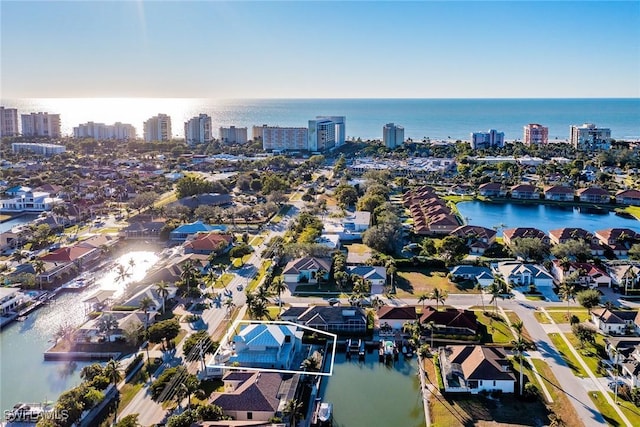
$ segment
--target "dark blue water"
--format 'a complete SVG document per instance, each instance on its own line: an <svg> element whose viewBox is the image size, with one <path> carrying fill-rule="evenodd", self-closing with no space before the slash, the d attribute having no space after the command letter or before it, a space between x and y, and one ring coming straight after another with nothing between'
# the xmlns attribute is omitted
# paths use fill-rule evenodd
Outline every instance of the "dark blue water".
<svg viewBox="0 0 640 427"><path fill-rule="evenodd" d="M553 229L568 227L579 227L591 232L608 228L629 228L640 233L640 221L633 219L629 219L618 216L613 213L599 214L582 213L576 208L565 208L547 205L526 205L506 203L488 203L476 201L462 202L457 204L458 210L468 224L483 226L489 228L498 227L499 235L502 235L502 228L530 227L538 228L546 233Z"/></svg>
<svg viewBox="0 0 640 427"><path fill-rule="evenodd" d="M468 140L471 132L493 128L504 132L506 140L523 139L523 125L530 123L539 123L548 127L550 140L568 140L570 125L588 122L611 129L612 137L618 139L640 139L640 98L622 99L286 99L226 100L187 98L110 98L92 99L44 98L37 99L1 100L3 107L19 108L18 114L40 111L61 114L62 134L72 134L72 128L88 121L111 123L117 121L134 124L140 136L143 121L161 112L171 116L173 135L183 137L182 123L201 112L211 115L215 136L220 126L248 127L250 137L252 125L265 125L307 127L309 120L318 115L346 116L346 135L350 138L381 139L383 125L391 121L405 127L405 138L420 139L426 137L437 140L456 139Z"/></svg>

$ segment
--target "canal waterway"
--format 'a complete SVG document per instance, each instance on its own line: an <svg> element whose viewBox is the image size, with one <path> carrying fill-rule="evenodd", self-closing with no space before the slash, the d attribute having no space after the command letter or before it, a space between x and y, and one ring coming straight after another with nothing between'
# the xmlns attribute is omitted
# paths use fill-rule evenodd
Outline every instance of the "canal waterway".
<svg viewBox="0 0 640 427"><path fill-rule="evenodd" d="M385 426L426 427L416 358L405 360L402 356L393 366L378 362L378 354L367 354L365 362L360 362L355 358L348 362L344 354L337 354L333 375L323 381L320 395L324 401L333 403L333 427L362 427Z"/></svg>
<svg viewBox="0 0 640 427"><path fill-rule="evenodd" d="M45 400L55 401L62 392L80 383L80 371L87 362L60 362L44 361L43 353L52 345L55 332L62 326L78 326L86 320L87 308L83 301L99 289L112 289L121 294L128 283L142 279L159 258L153 251L135 250L117 258L116 263L122 265L129 270L130 275L123 280L118 281L115 267L95 272L96 285L81 292L61 294L47 305L31 313L25 321L13 323L4 328L0 334L0 411L9 410L18 402L41 402Z"/></svg>
<svg viewBox="0 0 640 427"><path fill-rule="evenodd" d="M7 221L0 223L0 233L2 233L10 230L14 227L20 225L28 223L34 220L39 217L36 215L21 215Z"/></svg>
<svg viewBox="0 0 640 427"><path fill-rule="evenodd" d="M497 235L501 236L503 228L530 227L537 228L547 233L551 230L567 227L579 227L591 232L608 228L629 228L640 233L640 221L619 216L612 212L605 212L598 214L581 212L578 208L539 204L491 203L477 201L459 202L457 207L465 223L499 230Z"/></svg>

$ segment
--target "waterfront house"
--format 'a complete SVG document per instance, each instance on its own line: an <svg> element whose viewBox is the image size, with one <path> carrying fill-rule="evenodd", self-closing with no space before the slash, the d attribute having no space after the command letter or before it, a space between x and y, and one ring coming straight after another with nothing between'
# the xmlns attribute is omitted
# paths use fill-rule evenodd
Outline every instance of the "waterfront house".
<svg viewBox="0 0 640 427"><path fill-rule="evenodd" d="M437 310L431 306L426 306L423 310L419 320L422 325L429 325L432 321L435 329L433 333L447 335L461 335L472 336L478 334L478 323L474 311L452 308L447 308L443 310Z"/></svg>
<svg viewBox="0 0 640 427"><path fill-rule="evenodd" d="M541 240L543 243L548 245L550 241L549 237L542 231L538 229L529 227L521 227L517 228L511 228L503 230L503 241L505 245L510 246L512 243L513 239L520 238L535 238Z"/></svg>
<svg viewBox="0 0 640 427"><path fill-rule="evenodd" d="M317 275L318 271L324 271L323 280L328 280L330 269L331 271L332 260L329 258L303 257L292 260L288 263L283 270L283 277L285 282L290 283L317 283Z"/></svg>
<svg viewBox="0 0 640 427"><path fill-rule="evenodd" d="M451 235L464 239L466 244L469 249L471 254L476 255L482 255L495 241L497 233L495 230L480 226L468 225L464 225L457 228L451 232Z"/></svg>
<svg viewBox="0 0 640 427"><path fill-rule="evenodd" d="M25 296L19 288L5 287L0 287L0 315L5 315L14 311L15 308L22 304Z"/></svg>
<svg viewBox="0 0 640 427"><path fill-rule="evenodd" d="M227 226L221 225L212 225L206 224L202 221L199 220L192 223L182 225L178 227L169 233L169 241L176 243L183 243L189 238L199 233L206 233L214 231L222 232L226 231Z"/></svg>
<svg viewBox="0 0 640 427"><path fill-rule="evenodd" d="M386 305L381 307L377 311L377 316L381 334L384 330L387 334L391 333L391 334L402 331L404 323L414 322L418 319L415 306L401 306L399 307Z"/></svg>
<svg viewBox="0 0 640 427"><path fill-rule="evenodd" d="M211 403L218 406L222 409L223 414L233 419L234 425L264 425L275 416L282 415L282 409L287 402L295 397L299 376L292 374L284 374L272 372L250 372L228 371L222 379L224 387L222 392L214 392L211 398Z"/></svg>
<svg viewBox="0 0 640 427"><path fill-rule="evenodd" d="M514 261L498 262L495 269L503 278L508 283L515 287L534 285L540 290L544 288L551 290L553 286L553 277L542 265L528 264Z"/></svg>
<svg viewBox="0 0 640 427"><path fill-rule="evenodd" d="M552 261L551 273L558 283L562 283L569 275L572 275L577 272L577 283L582 286L593 288L602 287L611 287L612 280L608 273L603 269L593 264L589 263L570 262L565 266L561 260L556 259Z"/></svg>
<svg viewBox="0 0 640 427"><path fill-rule="evenodd" d="M493 182L489 182L479 186L478 191L479 195L486 197L505 197L507 192L506 188L500 183Z"/></svg>
<svg viewBox="0 0 640 427"><path fill-rule="evenodd" d="M481 391L500 391L504 393L514 393L516 379L515 375L511 370L510 363L503 348L477 345L451 345L440 348L439 354L440 366L445 392L467 392L475 395Z"/></svg>
<svg viewBox="0 0 640 427"><path fill-rule="evenodd" d="M581 228L571 227L559 228L561 229L550 230L549 233L550 239L553 244L558 244L565 243L572 240L582 240L588 244L592 255L597 256L602 256L604 253L604 247L601 246L599 240L590 232Z"/></svg>
<svg viewBox="0 0 640 427"><path fill-rule="evenodd" d="M590 187L577 190L577 194L581 202L596 203L609 203L610 199L609 193L605 190L601 188L597 187Z"/></svg>
<svg viewBox="0 0 640 427"><path fill-rule="evenodd" d="M302 346L302 339L303 331L294 325L258 323L245 325L233 339L233 352L227 364L233 365L237 362L241 366L256 368L277 369L289 370L298 366L291 366Z"/></svg>
<svg viewBox="0 0 640 427"><path fill-rule="evenodd" d="M615 196L616 198L616 203L636 206L640 206L640 191L635 189L629 189L623 190L617 192Z"/></svg>
<svg viewBox="0 0 640 427"><path fill-rule="evenodd" d="M606 334L619 335L626 334L635 329L635 319L638 313L637 311L615 310L611 310L607 308L598 308L591 310L591 321L599 330Z"/></svg>
<svg viewBox="0 0 640 427"><path fill-rule="evenodd" d="M129 240L147 240L158 239L161 231L166 225L166 221L137 221L130 224L130 225L120 230L119 235L122 239Z"/></svg>
<svg viewBox="0 0 640 427"><path fill-rule="evenodd" d="M539 193L537 189L534 185L526 184L521 184L512 186L510 190L512 199L519 199L530 200L539 199L540 197Z"/></svg>
<svg viewBox="0 0 640 427"><path fill-rule="evenodd" d="M188 254L191 253L209 255L213 253L217 255L227 252L231 248L233 241L233 236L229 234L224 234L216 232L210 232L208 233L198 233L188 240L183 244L184 252Z"/></svg>
<svg viewBox="0 0 640 427"><path fill-rule="evenodd" d="M478 282L482 288L485 288L491 284L494 279L493 274L490 268L486 267L464 264L466 265L457 265L450 270L451 275L453 280L472 280Z"/></svg>
<svg viewBox="0 0 640 427"><path fill-rule="evenodd" d="M74 264L79 270L90 266L96 263L100 258L102 254L102 250L91 246L74 245L74 246L59 248L39 258L42 262L49 262L58 264Z"/></svg>
<svg viewBox="0 0 640 427"><path fill-rule="evenodd" d="M596 231L594 235L602 245L606 246L617 256L627 256L629 250L633 243L640 241L640 234L628 228L610 228Z"/></svg>
<svg viewBox="0 0 640 427"><path fill-rule="evenodd" d="M78 329L74 332L73 336L75 343L93 343L109 341L110 342L122 341L126 340L129 333L136 330L142 330L147 319L150 325L155 317L155 312L150 312L146 314L142 312L104 311L101 316L90 320L85 323ZM105 316L110 316L116 320L118 325L108 331L101 331L99 326L101 321L100 319Z"/></svg>
<svg viewBox="0 0 640 427"><path fill-rule="evenodd" d="M546 200L557 201L574 201L574 190L569 187L561 185L556 185L554 186L549 186L544 189L544 195Z"/></svg>
<svg viewBox="0 0 640 427"><path fill-rule="evenodd" d="M368 281L371 286L371 295L379 295L384 293L384 287L386 283L386 268L381 266L375 266L359 265L357 266L347 266L347 273L350 275L355 275Z"/></svg>
<svg viewBox="0 0 640 427"><path fill-rule="evenodd" d="M367 319L365 311L359 307L319 306L311 306L309 307L292 307L281 314L280 318L285 321L290 321L305 326L337 334L361 334L366 332L367 328Z"/></svg>
<svg viewBox="0 0 640 427"><path fill-rule="evenodd" d="M21 213L25 212L32 213L36 213L50 211L56 203L63 203L62 199L55 197L51 197L49 193L33 191L30 189L27 191L21 191L17 193L10 199L0 200L0 212L11 213Z"/></svg>
<svg viewBox="0 0 640 427"><path fill-rule="evenodd" d="M403 196L403 205L408 208L414 221L413 225L415 233L421 235L448 234L460 226L458 219L444 201L440 199L432 188L427 186L423 186L415 190L406 192Z"/></svg>
<svg viewBox="0 0 640 427"><path fill-rule="evenodd" d="M163 298L158 291L154 284L143 289L127 300L121 305L139 308L141 302L144 298L148 298L152 302L148 310L154 312L162 310L163 304ZM178 288L172 285L167 287L167 294L164 301L175 298Z"/></svg>

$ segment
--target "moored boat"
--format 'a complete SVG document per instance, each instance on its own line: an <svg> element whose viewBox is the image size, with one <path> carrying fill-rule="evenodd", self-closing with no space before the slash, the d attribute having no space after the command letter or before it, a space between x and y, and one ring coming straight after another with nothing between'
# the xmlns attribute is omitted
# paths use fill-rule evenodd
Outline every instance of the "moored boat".
<svg viewBox="0 0 640 427"><path fill-rule="evenodd" d="M318 414L318 420L321 422L325 423L329 421L331 419L332 415L332 403L326 402L322 402L319 407Z"/></svg>

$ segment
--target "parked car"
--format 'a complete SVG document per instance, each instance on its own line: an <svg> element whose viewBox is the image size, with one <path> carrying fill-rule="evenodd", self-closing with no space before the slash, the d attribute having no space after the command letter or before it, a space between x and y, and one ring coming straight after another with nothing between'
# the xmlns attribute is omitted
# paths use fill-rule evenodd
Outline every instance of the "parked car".
<svg viewBox="0 0 640 427"><path fill-rule="evenodd" d="M340 303L340 300L337 298L330 298L327 300L330 305L334 305Z"/></svg>
<svg viewBox="0 0 640 427"><path fill-rule="evenodd" d="M619 388L627 384L622 380L615 380L617 381L612 381L608 383L608 387L612 390L615 390L616 386Z"/></svg>

